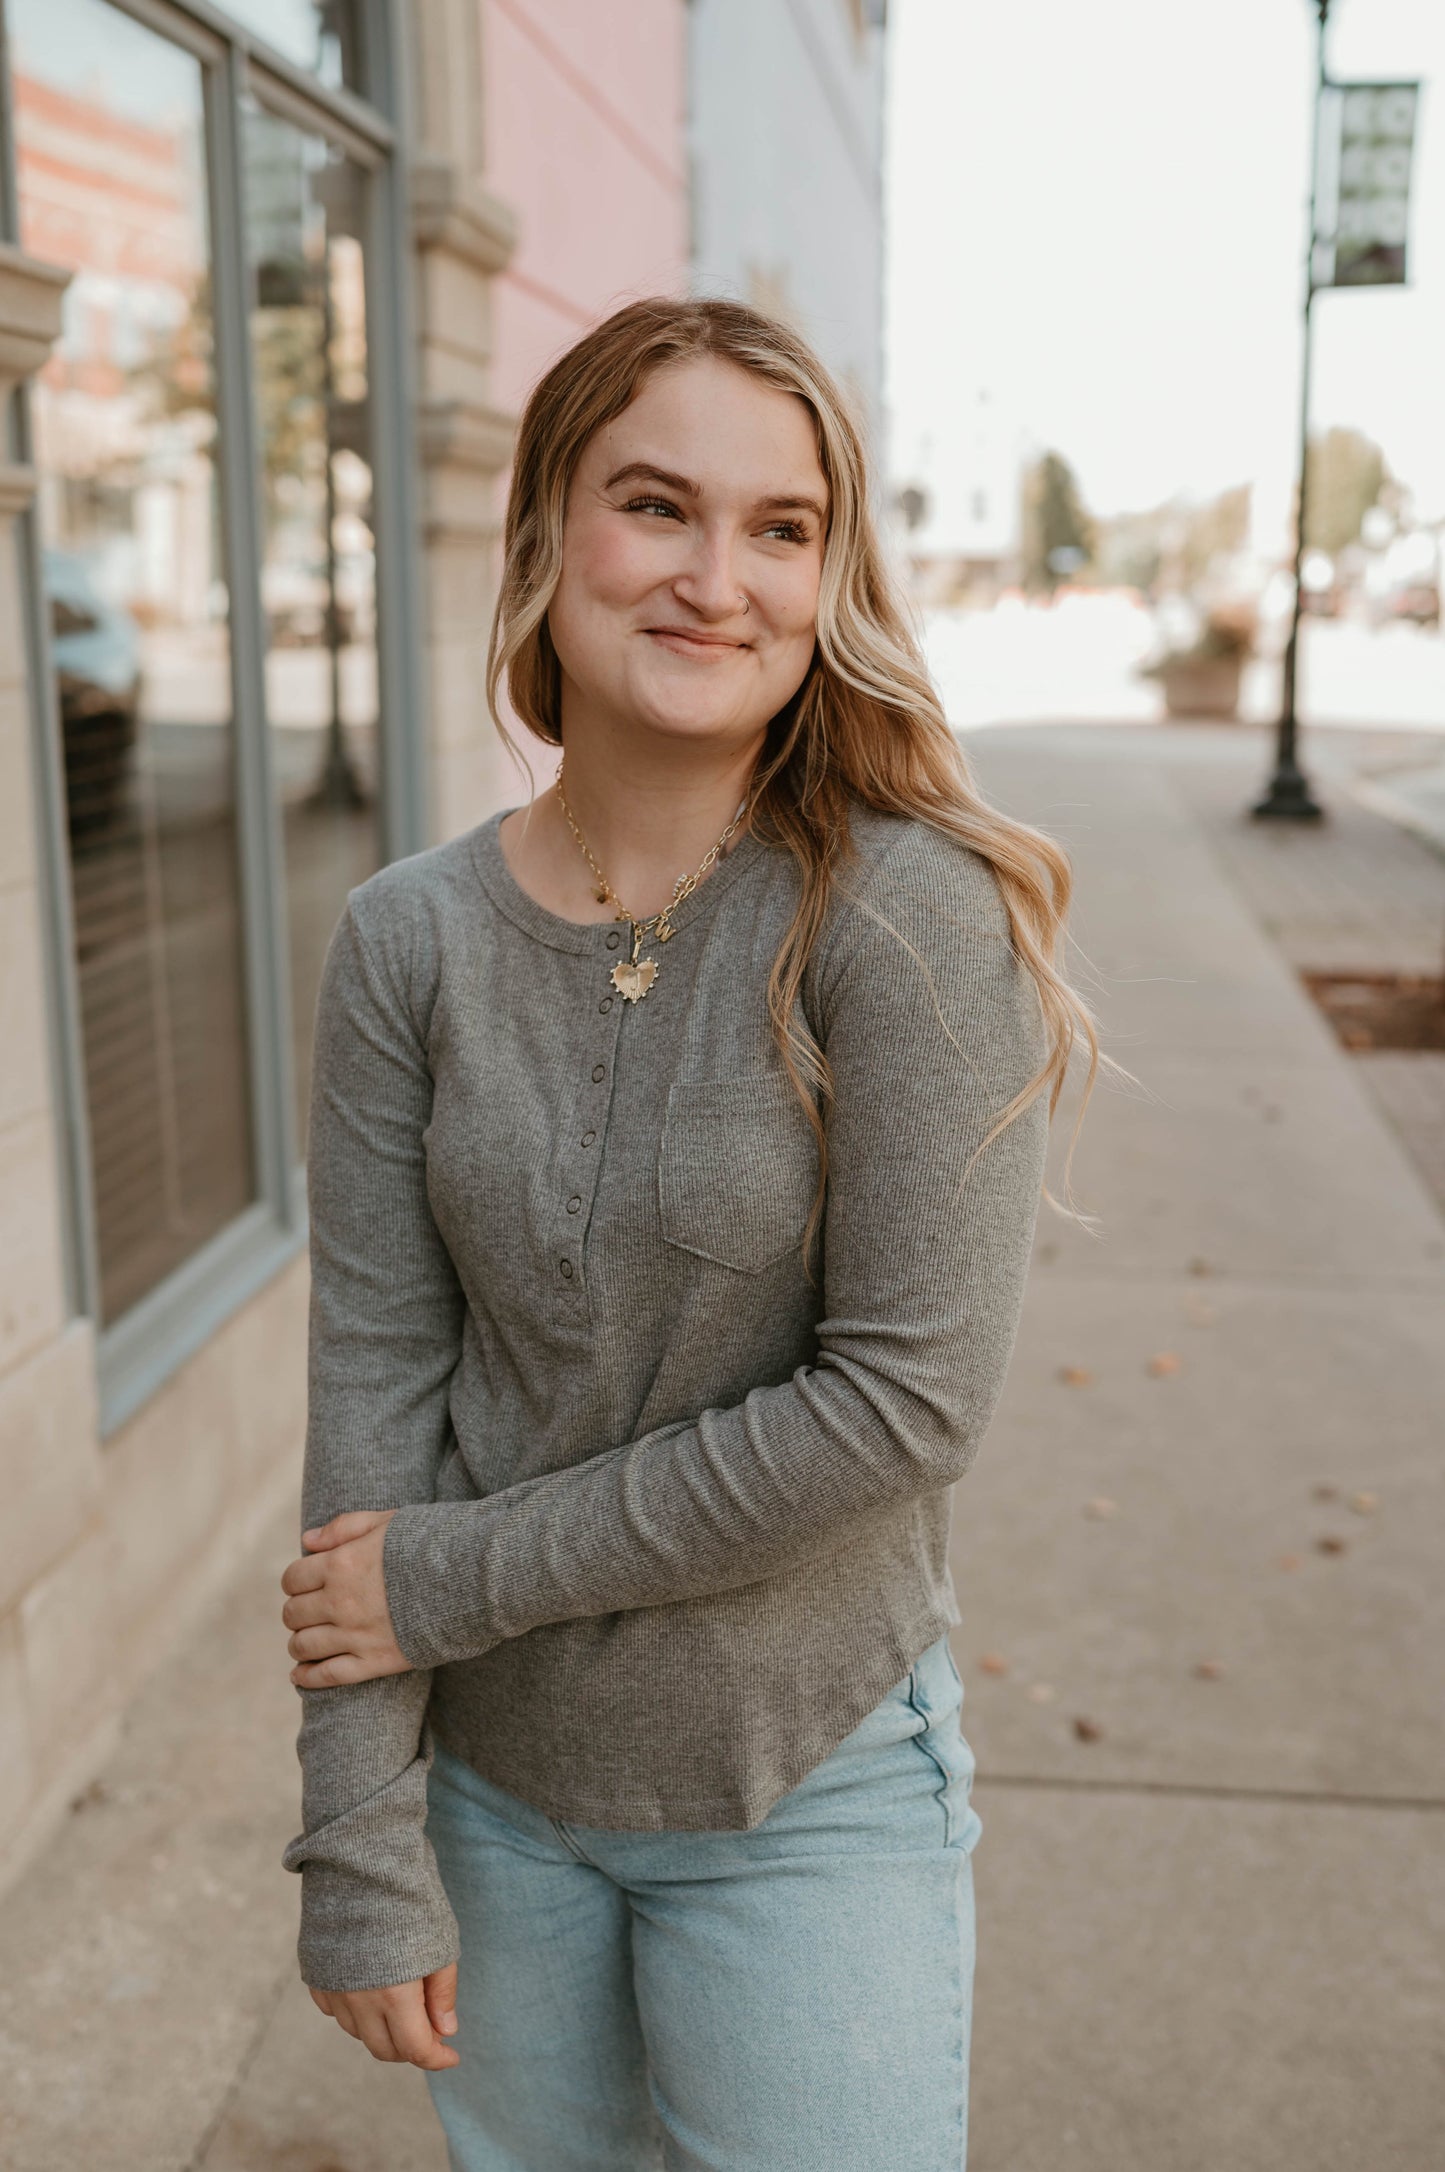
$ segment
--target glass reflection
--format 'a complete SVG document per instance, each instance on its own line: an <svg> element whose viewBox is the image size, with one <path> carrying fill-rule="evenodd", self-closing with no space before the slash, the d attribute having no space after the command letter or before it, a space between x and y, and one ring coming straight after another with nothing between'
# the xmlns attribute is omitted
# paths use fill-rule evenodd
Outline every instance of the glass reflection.
<svg viewBox="0 0 1445 2172"><path fill-rule="evenodd" d="M224 0L227 13L293 63L314 73L329 88L362 89L357 12L352 0Z"/></svg>
<svg viewBox="0 0 1445 2172"><path fill-rule="evenodd" d="M267 630L266 691L274 770L282 803L298 1131L304 1140L310 1077L311 1027L325 950L349 890L380 865L377 631L363 245L365 176L354 163L291 123L252 105L245 120L247 230L254 285L252 343L263 479L261 595Z"/></svg>
<svg viewBox="0 0 1445 2172"><path fill-rule="evenodd" d="M254 1197L238 890L227 598L221 550L202 86L195 61L99 0L8 0L21 242L34 256L71 267L62 337L33 389L43 561L62 736L104 1318L115 1319L226 1224Z"/></svg>

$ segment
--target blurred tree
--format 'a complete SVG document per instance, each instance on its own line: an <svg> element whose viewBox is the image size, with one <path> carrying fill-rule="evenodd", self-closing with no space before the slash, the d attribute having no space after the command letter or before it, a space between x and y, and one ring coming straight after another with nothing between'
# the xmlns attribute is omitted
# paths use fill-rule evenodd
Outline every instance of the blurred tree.
<svg viewBox="0 0 1445 2172"><path fill-rule="evenodd" d="M1134 588L1151 601L1164 559L1162 515L1157 511L1118 514L1100 519L1095 523L1096 534L1092 568L1101 586Z"/></svg>
<svg viewBox="0 0 1445 2172"><path fill-rule="evenodd" d="M1191 513L1181 546L1180 568L1185 586L1191 590L1208 575L1216 560L1231 556L1244 548L1249 538L1251 485L1244 484L1227 490Z"/></svg>
<svg viewBox="0 0 1445 2172"><path fill-rule="evenodd" d="M1307 468L1306 541L1309 546L1332 555L1359 539L1365 513L1379 501L1391 479L1381 449L1363 433L1348 427L1332 427L1323 436L1310 439Z"/></svg>
<svg viewBox="0 0 1445 2172"><path fill-rule="evenodd" d="M1091 562L1095 547L1095 528L1082 503L1077 482L1069 463L1056 451L1048 451L1027 472L1024 489L1023 554L1024 587L1030 592L1053 595L1060 584Z"/></svg>

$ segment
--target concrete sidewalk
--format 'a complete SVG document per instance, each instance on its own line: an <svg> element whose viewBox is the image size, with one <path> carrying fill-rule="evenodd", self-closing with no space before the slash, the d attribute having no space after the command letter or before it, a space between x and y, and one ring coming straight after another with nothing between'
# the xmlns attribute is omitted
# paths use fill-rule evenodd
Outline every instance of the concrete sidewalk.
<svg viewBox="0 0 1445 2172"><path fill-rule="evenodd" d="M1258 781L1247 736L1084 727L993 731L969 748L990 795L1065 839L1079 871L1079 942L1096 969L1110 1048L1141 1083L1098 1093L1075 1161L1074 1188L1097 1236L1043 1214L1026 1318L1003 1408L954 1511L967 1731L979 1757L980 1911L971 2172L1422 2172L1438 2160L1445 1966L1439 1411L1445 1398L1445 1221L1397 1136L1264 931L1268 894L1267 838L1229 829L1228 795ZM294 1975L295 1884L277 1868L298 1796L275 1579L293 1550L286 1516L224 1608L133 1709L116 1766L0 1912L0 2059L13 2112L0 2147L7 2172L444 2172L421 2077L375 2064L311 2007ZM1296 832L1277 846L1337 903L1327 828L1307 864ZM1428 908L1430 875L1407 862L1408 909Z"/></svg>
<svg viewBox="0 0 1445 2172"><path fill-rule="evenodd" d="M1403 1149L1248 905L1305 886L1339 899L1339 831L1273 833L1238 816L1256 779L1248 745L1209 735L1033 731L980 736L971 749L990 796L1063 837L1075 855L1082 897L1078 939L1105 977L1099 1000L1112 1051L1142 1083L1103 1091L1088 1115L1073 1182L1100 1235L1043 1218L1025 1326L1002 1410L955 1513L966 1729L980 1757L980 1928L973 2172L1418 2172L1438 2161L1445 1975L1445 1885L1438 1872L1445 1790L1439 1412L1445 1405L1445 1225ZM1404 881L1430 885L1404 840Z"/></svg>

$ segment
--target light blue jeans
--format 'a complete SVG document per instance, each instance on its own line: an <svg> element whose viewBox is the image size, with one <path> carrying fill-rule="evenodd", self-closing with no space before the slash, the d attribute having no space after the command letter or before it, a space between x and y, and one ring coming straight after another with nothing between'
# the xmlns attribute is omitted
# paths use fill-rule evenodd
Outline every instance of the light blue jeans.
<svg viewBox="0 0 1445 2172"><path fill-rule="evenodd" d="M461 1930L456 2069L427 2076L456 2172L925 2172L960 2172L965 2163L974 1925L971 1853L982 1827L969 1799L975 1758L959 1727L963 1688L942 1637L845 1740L749 1832L596 1830L553 1820L491 1784L438 1745L430 1777L427 1829Z"/></svg>

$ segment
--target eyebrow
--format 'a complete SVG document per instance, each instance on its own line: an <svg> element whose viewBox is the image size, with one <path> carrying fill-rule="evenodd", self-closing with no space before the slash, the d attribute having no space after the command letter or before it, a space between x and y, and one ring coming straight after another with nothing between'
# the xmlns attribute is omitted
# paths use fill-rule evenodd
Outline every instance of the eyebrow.
<svg viewBox="0 0 1445 2172"><path fill-rule="evenodd" d="M643 480L658 483L694 500L702 495L701 486L694 480L644 461L636 461L623 465L607 478L603 488L610 490L625 482ZM812 513L821 523L826 517L826 508L814 497L804 494L787 494L767 497L758 501L754 510L772 512L805 510Z"/></svg>

